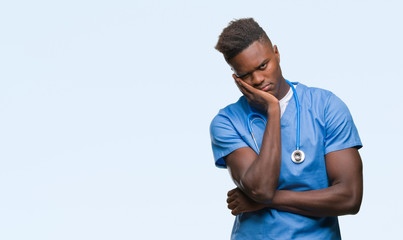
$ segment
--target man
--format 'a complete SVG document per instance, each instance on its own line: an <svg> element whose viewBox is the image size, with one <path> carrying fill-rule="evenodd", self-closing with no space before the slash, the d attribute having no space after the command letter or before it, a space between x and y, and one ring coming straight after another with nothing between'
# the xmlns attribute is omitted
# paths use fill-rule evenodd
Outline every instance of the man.
<svg viewBox="0 0 403 240"><path fill-rule="evenodd" d="M221 53L234 72L233 79L243 95L237 102L221 109L212 122L210 128L215 163L217 167L228 168L230 174L237 187L228 192L228 207L236 217L232 232L232 239L341 239L337 216L358 213L361 204L363 187L361 158L357 150L362 147L358 133L348 109L344 103L331 92L321 89L308 87L300 83L289 83L284 79L279 65L280 57L278 47L272 44L265 32L253 19L249 18L232 21L221 33L216 48Z"/></svg>

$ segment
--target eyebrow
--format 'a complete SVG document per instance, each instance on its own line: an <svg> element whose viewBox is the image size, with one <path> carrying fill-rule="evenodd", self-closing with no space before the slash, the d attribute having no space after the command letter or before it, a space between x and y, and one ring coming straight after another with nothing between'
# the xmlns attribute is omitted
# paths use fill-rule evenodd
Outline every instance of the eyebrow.
<svg viewBox="0 0 403 240"><path fill-rule="evenodd" d="M245 73L239 74L235 72L235 74L238 78L242 78L252 73L257 70L259 70L259 69L262 65L267 64L270 60L271 59L266 59L260 63L258 67L257 67L253 70L249 72Z"/></svg>

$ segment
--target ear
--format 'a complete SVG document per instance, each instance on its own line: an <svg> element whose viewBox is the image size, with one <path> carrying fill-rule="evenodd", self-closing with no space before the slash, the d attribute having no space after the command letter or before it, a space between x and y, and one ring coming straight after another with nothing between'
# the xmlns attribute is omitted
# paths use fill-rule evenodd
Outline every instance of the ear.
<svg viewBox="0 0 403 240"><path fill-rule="evenodd" d="M278 61L279 63L280 61L280 55L278 49L279 48L275 45L273 45L273 49L274 53L275 54Z"/></svg>

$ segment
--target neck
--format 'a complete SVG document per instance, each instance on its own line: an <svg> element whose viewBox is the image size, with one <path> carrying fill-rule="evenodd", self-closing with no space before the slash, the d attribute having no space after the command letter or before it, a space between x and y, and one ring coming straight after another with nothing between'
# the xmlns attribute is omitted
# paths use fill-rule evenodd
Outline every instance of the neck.
<svg viewBox="0 0 403 240"><path fill-rule="evenodd" d="M278 82L280 83L279 88L278 94L277 95L279 96L276 96L278 100L281 100L288 92L290 88L289 84L286 82L284 78L283 78Z"/></svg>

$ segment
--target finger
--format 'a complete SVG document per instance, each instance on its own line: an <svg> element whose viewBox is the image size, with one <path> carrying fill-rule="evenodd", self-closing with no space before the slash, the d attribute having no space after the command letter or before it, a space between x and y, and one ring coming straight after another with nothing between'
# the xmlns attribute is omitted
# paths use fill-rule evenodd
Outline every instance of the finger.
<svg viewBox="0 0 403 240"><path fill-rule="evenodd" d="M228 202L226 203L229 203L233 201L233 198L232 200L229 196L226 201Z"/></svg>
<svg viewBox="0 0 403 240"><path fill-rule="evenodd" d="M232 202L227 205L228 209L231 209L232 210L236 208L237 206L238 205L234 202Z"/></svg>
<svg viewBox="0 0 403 240"><path fill-rule="evenodd" d="M247 92L242 86L236 78L235 81L235 82L238 88L243 95L247 94Z"/></svg>
<svg viewBox="0 0 403 240"><path fill-rule="evenodd" d="M234 194L237 190L237 188L235 188L233 189L229 191L228 190L227 196L230 196Z"/></svg>
<svg viewBox="0 0 403 240"><path fill-rule="evenodd" d="M242 87L247 91L253 93L260 91L262 90L257 89L240 78L237 78L237 80Z"/></svg>
<svg viewBox="0 0 403 240"><path fill-rule="evenodd" d="M254 97L254 95L251 91L244 87L244 86L240 81L242 80L236 79L235 80L236 84L241 93L249 100L247 101L253 101ZM246 84L245 82L244 84Z"/></svg>
<svg viewBox="0 0 403 240"><path fill-rule="evenodd" d="M232 215L236 216L240 214L240 211L236 208L232 210L231 213Z"/></svg>
<svg viewBox="0 0 403 240"><path fill-rule="evenodd" d="M236 198L235 196L231 196L227 198L227 203L233 202Z"/></svg>
<svg viewBox="0 0 403 240"><path fill-rule="evenodd" d="M247 93L251 94L254 88L252 87L241 79L239 78L235 78L235 80L238 86L243 93Z"/></svg>

